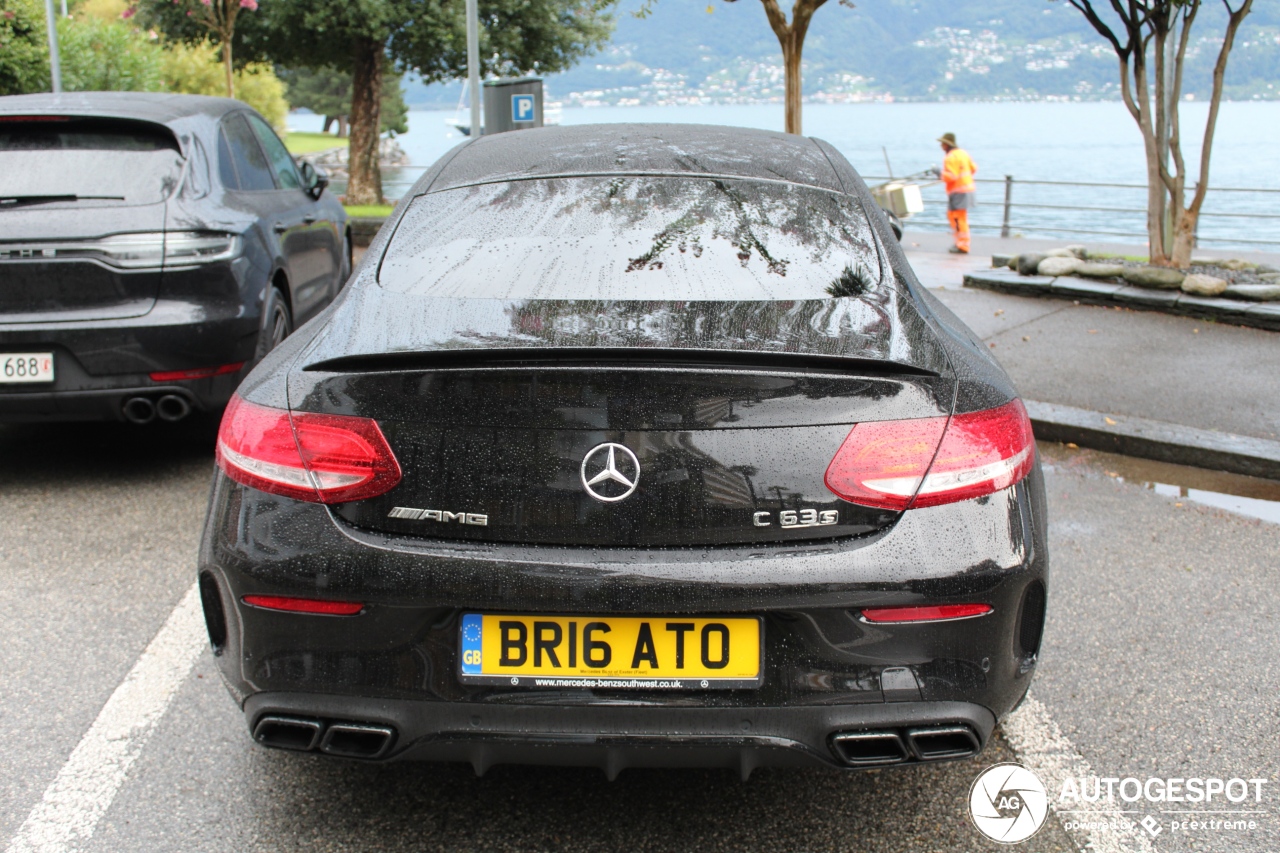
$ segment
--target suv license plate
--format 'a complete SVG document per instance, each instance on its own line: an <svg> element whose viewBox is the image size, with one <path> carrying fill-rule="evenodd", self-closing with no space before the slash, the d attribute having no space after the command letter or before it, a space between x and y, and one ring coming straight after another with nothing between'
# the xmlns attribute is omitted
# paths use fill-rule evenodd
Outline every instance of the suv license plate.
<svg viewBox="0 0 1280 853"><path fill-rule="evenodd" d="M41 353L0 353L0 383L50 383L54 381L53 352Z"/></svg>
<svg viewBox="0 0 1280 853"><path fill-rule="evenodd" d="M758 617L616 616L499 614L466 613L460 621L459 679L464 683L551 689L669 689L682 690L755 688L762 683L762 620Z"/></svg>

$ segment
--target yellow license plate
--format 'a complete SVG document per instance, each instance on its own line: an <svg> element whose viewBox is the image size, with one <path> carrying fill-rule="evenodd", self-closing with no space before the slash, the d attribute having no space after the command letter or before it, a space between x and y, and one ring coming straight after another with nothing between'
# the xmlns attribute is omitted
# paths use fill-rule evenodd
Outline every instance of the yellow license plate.
<svg viewBox="0 0 1280 853"><path fill-rule="evenodd" d="M756 687L762 682L762 629L759 617L695 617L673 616L613 617L467 613L461 618L459 679L464 683L555 689L568 688L719 689Z"/></svg>

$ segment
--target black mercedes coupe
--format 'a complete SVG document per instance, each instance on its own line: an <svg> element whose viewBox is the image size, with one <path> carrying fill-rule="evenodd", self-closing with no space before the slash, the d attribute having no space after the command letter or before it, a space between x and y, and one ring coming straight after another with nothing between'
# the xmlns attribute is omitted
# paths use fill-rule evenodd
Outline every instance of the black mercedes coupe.
<svg viewBox="0 0 1280 853"><path fill-rule="evenodd" d="M973 756L1029 689L1044 623L1048 566L1044 488L1028 416L1008 378L962 323L919 284L862 180L840 154L820 140L738 128L635 124L548 128L482 137L454 148L403 199L334 305L265 358L239 388L224 415L198 573L204 611L221 672L259 744L354 758L456 761L599 765L612 777L624 767L806 765L858 768Z"/></svg>
<svg viewBox="0 0 1280 853"><path fill-rule="evenodd" d="M0 97L0 421L128 420L137 423L180 420L193 411L221 411L239 382L263 355L330 302L350 274L350 244L344 209L326 188L327 178L305 163L300 169L267 123L241 101L200 96L106 92Z"/></svg>

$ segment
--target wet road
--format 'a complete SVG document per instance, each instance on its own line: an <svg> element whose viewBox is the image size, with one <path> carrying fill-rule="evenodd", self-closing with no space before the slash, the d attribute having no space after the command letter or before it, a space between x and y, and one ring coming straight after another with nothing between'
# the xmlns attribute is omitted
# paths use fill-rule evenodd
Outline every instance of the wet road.
<svg viewBox="0 0 1280 853"><path fill-rule="evenodd" d="M588 850L1004 850L983 842L966 817L965 801L975 776L992 762L1019 759L1003 736L978 760L896 771L850 774L760 770L745 785L729 772L626 771L612 784L595 770L496 767L479 780L468 767L421 765L366 766L253 748L241 717L218 680L209 653L202 652L81 849L94 851L547 849ZM1278 810L1280 622L1280 525L1213 505L1213 494L1234 490L1264 509L1280 497L1277 485L1229 477L1190 483L1192 472L1047 446L1053 568L1049 624L1034 697L1097 774L1105 776L1237 776L1269 779L1256 830L1236 834L1163 832L1148 844L1158 850L1280 850ZM0 836L8 845L189 586L211 468L212 424L193 424L180 431L109 426L0 427L0 601L8 629L0 633L5 690L0 693ZM1051 819L1033 840L1015 850L1072 851L1088 840ZM1148 807L1164 823L1176 817Z"/></svg>

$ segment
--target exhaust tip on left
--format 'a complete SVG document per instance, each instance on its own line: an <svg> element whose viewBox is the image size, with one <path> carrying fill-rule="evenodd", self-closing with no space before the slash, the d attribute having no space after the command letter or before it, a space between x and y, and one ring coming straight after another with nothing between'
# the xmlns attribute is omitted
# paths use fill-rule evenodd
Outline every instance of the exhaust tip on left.
<svg viewBox="0 0 1280 853"><path fill-rule="evenodd" d="M254 727L253 738L264 746L301 751L308 751L314 749L320 741L323 727L320 721L314 719L268 715L261 718Z"/></svg>

